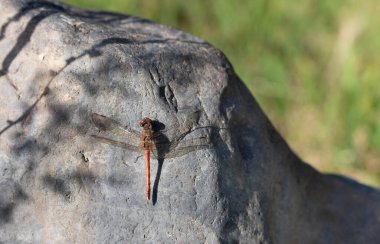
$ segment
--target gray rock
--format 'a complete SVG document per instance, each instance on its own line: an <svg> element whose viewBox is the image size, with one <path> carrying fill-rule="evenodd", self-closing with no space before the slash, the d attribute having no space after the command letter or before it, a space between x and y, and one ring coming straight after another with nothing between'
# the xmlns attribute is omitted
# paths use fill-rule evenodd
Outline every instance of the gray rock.
<svg viewBox="0 0 380 244"><path fill-rule="evenodd" d="M143 242L188 243L380 243L380 192L340 176L323 175L302 162L290 149L273 127L247 89L239 79L222 53L202 40L177 30L135 17L109 13L78 10L52 2L23 0L0 0L0 58L1 62L0 87L0 243L139 243ZM146 117L154 118L161 129L176 126L186 142L199 137L207 138L210 147L192 151L184 155L159 161L152 159L152 201L147 204L145 198L145 174L144 161L140 153L101 143L90 136L104 133L91 123L90 113L100 113L137 130L139 118ZM196 113L196 119L188 121Z"/></svg>

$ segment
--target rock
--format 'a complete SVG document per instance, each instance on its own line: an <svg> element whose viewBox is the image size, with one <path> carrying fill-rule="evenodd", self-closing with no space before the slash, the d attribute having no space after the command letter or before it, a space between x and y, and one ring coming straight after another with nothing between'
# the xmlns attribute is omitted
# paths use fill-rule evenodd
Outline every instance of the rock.
<svg viewBox="0 0 380 244"><path fill-rule="evenodd" d="M0 59L2 64L0 74L0 243L139 243L143 242L214 243L380 243L380 194L378 190L362 185L344 177L321 174L300 160L276 131L249 92L239 79L222 53L200 39L177 30L135 17L111 13L79 10L52 2L24 0L1 0L0 27ZM138 130L138 122L143 116L156 120L156 130L177 127L182 139L192 143L192 138L207 138L209 147L204 147L174 158L151 160L152 188L152 201L145 203L145 169L142 154L101 143L91 136L103 134L90 120L91 113L98 113Z"/></svg>

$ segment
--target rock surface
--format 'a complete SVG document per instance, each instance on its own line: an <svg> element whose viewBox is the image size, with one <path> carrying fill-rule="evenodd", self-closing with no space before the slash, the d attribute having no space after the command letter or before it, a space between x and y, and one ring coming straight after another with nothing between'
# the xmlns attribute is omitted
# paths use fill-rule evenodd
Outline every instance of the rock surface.
<svg viewBox="0 0 380 244"><path fill-rule="evenodd" d="M0 83L0 243L139 243L143 242L216 243L380 243L380 192L343 177L321 174L302 162L290 149L268 120L221 52L199 39L185 33L135 17L109 13L78 10L52 2L20 0L0 0L0 58L1 62ZM91 122L90 116L94 111L137 129L139 119L146 116L153 118L166 127L183 125L190 114L199 114L187 137L207 136L210 141L210 148L193 151L173 159L152 160L152 201L147 204L145 198L145 172L143 158L137 153L97 142L90 136L100 132Z"/></svg>

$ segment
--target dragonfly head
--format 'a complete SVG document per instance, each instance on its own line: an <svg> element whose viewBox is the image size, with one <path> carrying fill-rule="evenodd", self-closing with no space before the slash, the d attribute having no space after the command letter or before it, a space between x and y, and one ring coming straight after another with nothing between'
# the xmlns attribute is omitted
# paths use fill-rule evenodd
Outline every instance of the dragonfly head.
<svg viewBox="0 0 380 244"><path fill-rule="evenodd" d="M139 125L140 123L140 127L143 127L145 129L152 129L152 125L153 121L149 118L142 118L144 119L140 120Z"/></svg>

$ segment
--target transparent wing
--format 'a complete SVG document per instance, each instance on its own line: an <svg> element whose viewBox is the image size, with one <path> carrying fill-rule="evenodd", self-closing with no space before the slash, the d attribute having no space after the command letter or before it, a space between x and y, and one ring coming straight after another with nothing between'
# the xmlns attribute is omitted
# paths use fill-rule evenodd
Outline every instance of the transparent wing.
<svg viewBox="0 0 380 244"><path fill-rule="evenodd" d="M115 146L126 149L134 151L141 152L141 149L139 147L122 142L113 140L108 138L103 137L95 135L90 135L93 137L97 140L103 143L104 143Z"/></svg>
<svg viewBox="0 0 380 244"><path fill-rule="evenodd" d="M189 153L193 151L205 149L208 149L212 147L209 145L193 145L195 146L191 146L181 147L177 148L170 152L166 154L165 154L164 158L173 158L182 156Z"/></svg>
<svg viewBox="0 0 380 244"><path fill-rule="evenodd" d="M210 148L210 145L207 137L201 137L187 140L183 140L192 130L196 123L199 117L199 113L195 112L189 116L183 123L172 126L168 129L159 131L154 134L154 141L155 147L152 146L152 157L159 159L179 157L184 155L192 151ZM100 129L122 137L121 140L126 139L127 143L96 135L91 136L101 142L122 148L135 151L141 152L141 148L138 146L140 142L140 136L138 132L131 129L131 128L122 126L116 121L100 114L92 113L91 116L92 122Z"/></svg>
<svg viewBox="0 0 380 244"><path fill-rule="evenodd" d="M191 130L196 124L198 120L200 115L199 111L197 111L192 113L181 123L176 123L165 129L154 133L153 138L158 141L162 136L163 135L170 140L176 140L178 136L180 136L190 132Z"/></svg>
<svg viewBox="0 0 380 244"><path fill-rule="evenodd" d="M154 158L159 159L172 158L179 157L196 150L206 149L211 147L211 146L208 142L208 141L207 137L201 137L197 138L185 140L179 141L181 142L163 143L164 144L157 143L155 148L152 149L152 153Z"/></svg>
<svg viewBox="0 0 380 244"><path fill-rule="evenodd" d="M135 131L128 127L123 127L121 124L116 121L107 117L96 113L92 113L91 116L92 121L99 129L113 133L115 135L121 136L129 139L126 140L129 141L134 144L139 142L139 132Z"/></svg>

